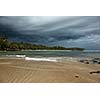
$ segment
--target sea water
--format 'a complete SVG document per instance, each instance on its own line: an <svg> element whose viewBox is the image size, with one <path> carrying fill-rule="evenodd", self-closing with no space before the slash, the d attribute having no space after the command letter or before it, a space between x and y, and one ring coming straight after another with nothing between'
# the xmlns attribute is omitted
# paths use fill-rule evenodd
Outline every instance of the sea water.
<svg viewBox="0 0 100 100"><path fill-rule="evenodd" d="M0 56L3 57L16 57L25 58L27 60L32 60L33 57L33 60L41 60L42 62L43 59L49 61L51 59L53 61L55 61L57 58L57 60L61 59L65 60L63 59L68 59L66 60L70 59L70 60L83 58L87 59L88 58L92 58L90 59L95 58L100 58L100 50L89 50L79 51L75 51L61 50L32 50L28 51L0 51Z"/></svg>

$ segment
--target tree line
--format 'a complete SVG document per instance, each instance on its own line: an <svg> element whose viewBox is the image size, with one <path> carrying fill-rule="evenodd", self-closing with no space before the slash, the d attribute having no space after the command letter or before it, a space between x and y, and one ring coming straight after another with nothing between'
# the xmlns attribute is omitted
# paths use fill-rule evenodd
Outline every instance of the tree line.
<svg viewBox="0 0 100 100"><path fill-rule="evenodd" d="M40 45L28 43L22 42L13 42L9 41L7 37L5 36L0 36L0 50L3 51L13 51L26 50L78 50L82 51L85 49L81 48L67 48L59 46L55 46L49 47L51 46Z"/></svg>

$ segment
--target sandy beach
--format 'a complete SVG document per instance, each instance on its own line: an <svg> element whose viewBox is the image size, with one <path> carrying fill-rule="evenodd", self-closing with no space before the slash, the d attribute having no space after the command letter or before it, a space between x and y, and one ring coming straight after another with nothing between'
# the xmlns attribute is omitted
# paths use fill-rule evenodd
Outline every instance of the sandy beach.
<svg viewBox="0 0 100 100"><path fill-rule="evenodd" d="M15 59L7 58L0 58L0 82L3 83L96 83L100 82L100 73L96 73L90 74L91 71L96 71L100 70L100 65L94 64L83 64L79 62L65 61L67 62L57 62L39 61L25 61L25 59L21 59L19 58Z"/></svg>

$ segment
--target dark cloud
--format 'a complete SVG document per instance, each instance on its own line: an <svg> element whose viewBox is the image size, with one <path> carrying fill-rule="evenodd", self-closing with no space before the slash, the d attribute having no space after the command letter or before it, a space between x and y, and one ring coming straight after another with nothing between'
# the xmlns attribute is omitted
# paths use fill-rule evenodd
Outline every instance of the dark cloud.
<svg viewBox="0 0 100 100"><path fill-rule="evenodd" d="M100 37L100 17L98 16L63 16L55 16L57 17L51 16L52 17L46 16L31 16L27 17L23 16L1 16L0 19L0 34L5 33L7 34L10 40L15 41L25 41L33 43L43 44L48 45L59 45L68 47L75 46L83 47L92 49L93 47L96 49L100 49L99 38L96 37ZM97 46L98 44L98 48Z"/></svg>

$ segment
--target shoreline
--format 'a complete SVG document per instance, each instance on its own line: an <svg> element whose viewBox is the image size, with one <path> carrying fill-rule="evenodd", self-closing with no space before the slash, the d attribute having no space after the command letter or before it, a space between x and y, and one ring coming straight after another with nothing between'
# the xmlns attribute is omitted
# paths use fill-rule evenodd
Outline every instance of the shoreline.
<svg viewBox="0 0 100 100"><path fill-rule="evenodd" d="M40 56L36 57L38 56L33 57L29 57L25 55L7 55L5 56L1 56L0 59L21 59L19 60L24 59L26 61L30 60L31 61L44 61L57 62L64 62L68 61L77 62L83 58L76 57L78 58L74 57L57 57L59 56L55 57L50 56L52 57L44 57Z"/></svg>
<svg viewBox="0 0 100 100"><path fill-rule="evenodd" d="M36 56L32 57L31 55L31 57L24 55L3 55L5 56L0 56L0 59L21 59L19 60L24 59L26 61L44 61L57 62L63 62L70 61L75 62L79 62L83 63L87 61L91 62L94 58L95 61L96 58L90 57L92 58L88 57L89 58L83 57L68 57L64 56L60 57L56 56L52 57L54 56L47 56L49 57L43 56ZM100 59L100 58L97 58L98 59L99 59L98 61L100 62Z"/></svg>

